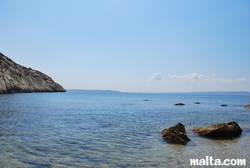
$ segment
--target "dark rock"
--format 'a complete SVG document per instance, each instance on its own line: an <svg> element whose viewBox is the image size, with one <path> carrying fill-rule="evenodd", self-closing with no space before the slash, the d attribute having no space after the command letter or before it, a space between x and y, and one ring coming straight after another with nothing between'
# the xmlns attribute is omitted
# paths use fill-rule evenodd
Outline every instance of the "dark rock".
<svg viewBox="0 0 250 168"><path fill-rule="evenodd" d="M247 108L250 108L250 104L248 104L243 107Z"/></svg>
<svg viewBox="0 0 250 168"><path fill-rule="evenodd" d="M220 139L224 139L237 137L242 133L242 129L240 127L236 122L228 122L226 123L222 123L211 125L212 126L201 127L193 129L193 132L198 134L198 135L210 138Z"/></svg>
<svg viewBox="0 0 250 168"><path fill-rule="evenodd" d="M186 104L183 103L176 103L175 106L182 106Z"/></svg>
<svg viewBox="0 0 250 168"><path fill-rule="evenodd" d="M183 144L184 145L189 141L191 140L187 137L184 125L182 123L178 123L178 124L172 127L164 129L161 133L162 134L162 138L168 142L169 143Z"/></svg>
<svg viewBox="0 0 250 168"><path fill-rule="evenodd" d="M200 104L200 102L194 102L194 104Z"/></svg>
<svg viewBox="0 0 250 168"><path fill-rule="evenodd" d="M30 68L27 68L16 63L7 57L0 53L0 94L15 93L36 92L65 92L66 90L60 85L52 80L52 78L41 72L34 70Z"/></svg>
<svg viewBox="0 0 250 168"><path fill-rule="evenodd" d="M144 101L150 101L148 99L144 99Z"/></svg>
<svg viewBox="0 0 250 168"><path fill-rule="evenodd" d="M226 104L221 104L221 106L225 107L229 105Z"/></svg>

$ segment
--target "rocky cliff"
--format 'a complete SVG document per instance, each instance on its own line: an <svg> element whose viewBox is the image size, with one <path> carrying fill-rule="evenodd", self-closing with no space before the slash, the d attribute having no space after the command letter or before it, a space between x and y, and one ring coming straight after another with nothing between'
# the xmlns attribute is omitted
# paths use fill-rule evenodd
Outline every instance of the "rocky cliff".
<svg viewBox="0 0 250 168"><path fill-rule="evenodd" d="M65 92L66 90L60 85L52 80L52 78L43 73L36 70L30 69L32 68L27 68L16 63L1 53L0 54L0 94L15 93L37 92Z"/></svg>

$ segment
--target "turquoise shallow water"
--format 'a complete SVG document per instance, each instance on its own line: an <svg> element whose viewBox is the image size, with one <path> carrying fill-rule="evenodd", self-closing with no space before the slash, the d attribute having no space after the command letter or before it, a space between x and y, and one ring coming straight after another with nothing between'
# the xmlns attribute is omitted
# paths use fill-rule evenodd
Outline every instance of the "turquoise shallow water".
<svg viewBox="0 0 250 168"><path fill-rule="evenodd" d="M250 104L250 94L228 94L182 93L160 94L126 93L106 91L69 91L65 93L37 93L6 95L0 95L0 167L32 167L36 168L45 167L189 167L189 159L194 158L203 158L206 156L211 156L222 159L229 158L241 158L246 159L250 168L250 150L248 149L250 144L250 109L246 109L241 105ZM228 121L235 121L242 127L243 131L242 135L238 138L231 140L212 140L200 137L192 133L192 128ZM193 140L185 146L166 143L161 137L161 131L165 128L172 126L179 122L182 122L186 126L187 135ZM186 104L185 106L173 106L177 102L182 102ZM229 107L222 107L219 105L227 103ZM193 104L198 101L202 104ZM147 99L150 101L143 101Z"/></svg>

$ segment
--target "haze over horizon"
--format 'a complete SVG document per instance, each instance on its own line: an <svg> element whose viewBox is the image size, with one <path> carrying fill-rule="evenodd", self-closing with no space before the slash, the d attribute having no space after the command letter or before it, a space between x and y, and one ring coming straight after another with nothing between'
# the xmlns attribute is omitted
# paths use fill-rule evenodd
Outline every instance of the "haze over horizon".
<svg viewBox="0 0 250 168"><path fill-rule="evenodd" d="M196 0L189 2L182 0L173 1L169 0L142 1L138 0L107 0L103 1L91 0L78 0L74 1L64 0L43 1L33 0L16 1L12 0L2 0L0 4L0 20L1 24L0 31L0 51L18 64L38 70L50 76L66 89L107 90L116 90L124 92L183 92L206 91L250 91L250 8L250 1L245 0L239 1L230 0L226 1L200 1Z"/></svg>

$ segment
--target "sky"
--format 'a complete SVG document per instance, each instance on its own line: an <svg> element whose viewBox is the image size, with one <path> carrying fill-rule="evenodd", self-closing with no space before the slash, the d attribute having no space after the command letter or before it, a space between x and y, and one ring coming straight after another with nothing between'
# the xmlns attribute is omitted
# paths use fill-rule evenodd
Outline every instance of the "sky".
<svg viewBox="0 0 250 168"><path fill-rule="evenodd" d="M55 81L67 89L108 90L116 90L126 92L182 92L205 91L250 91L250 0L236 0L194 0L190 1L182 0L59 0L0 0L0 51L17 63L40 71L50 76Z"/></svg>

